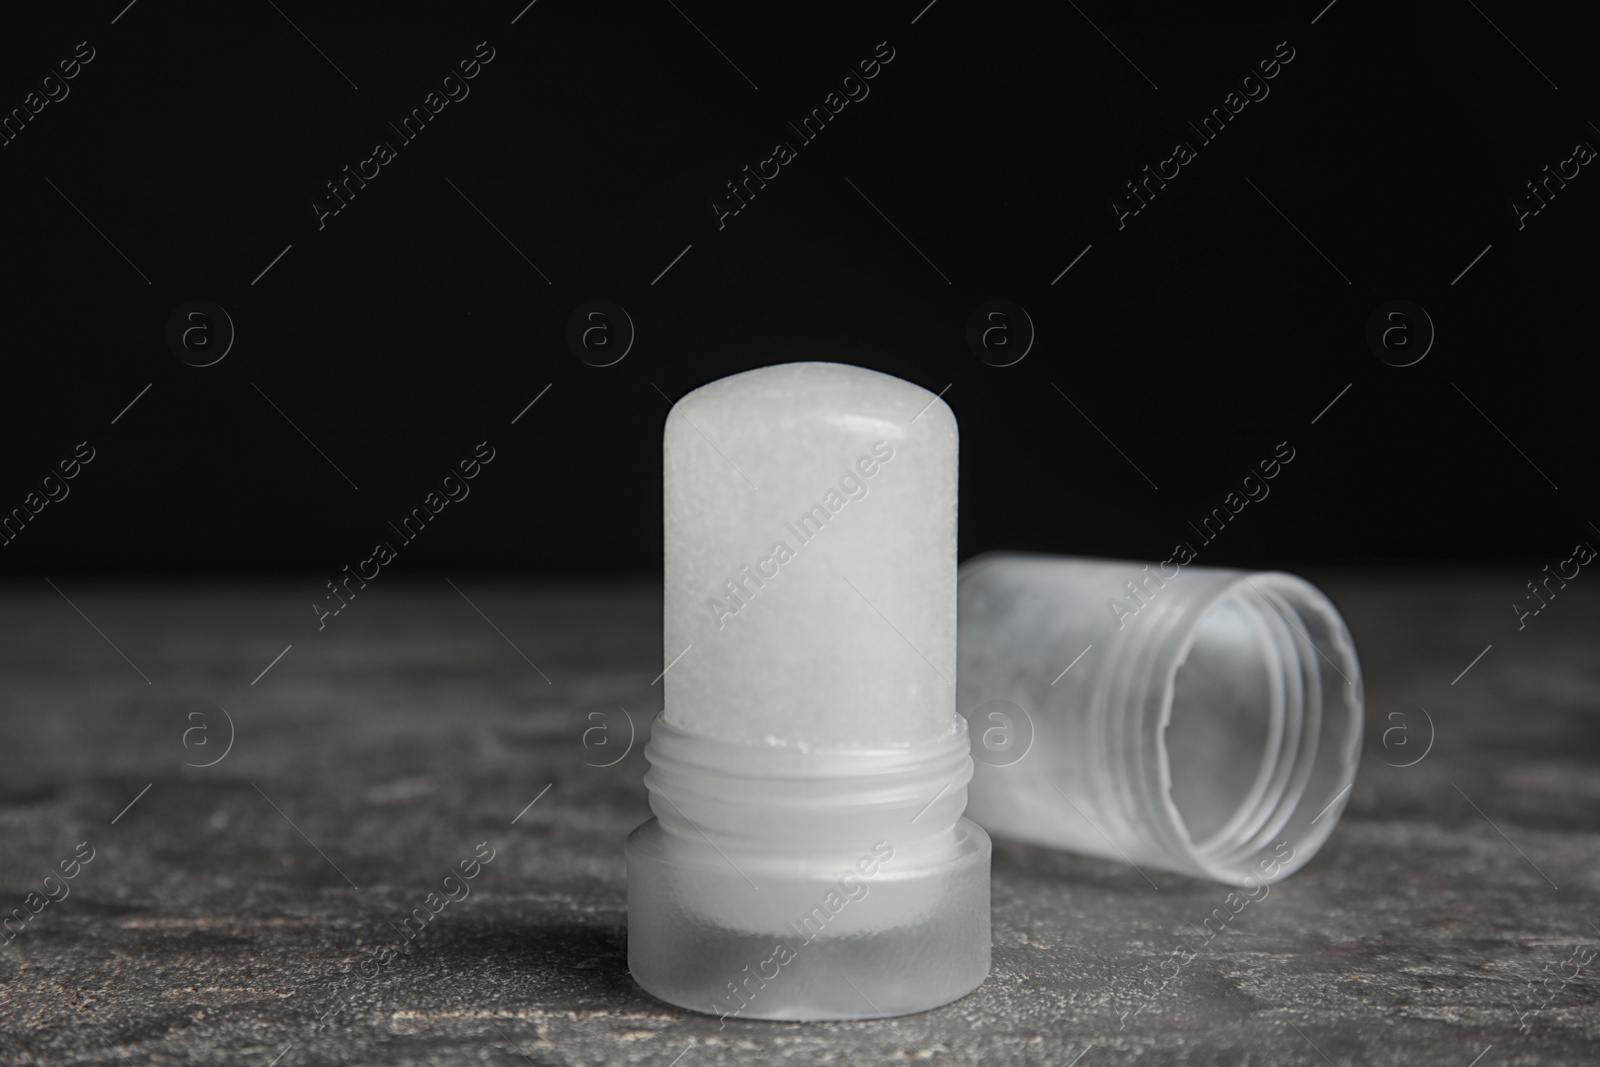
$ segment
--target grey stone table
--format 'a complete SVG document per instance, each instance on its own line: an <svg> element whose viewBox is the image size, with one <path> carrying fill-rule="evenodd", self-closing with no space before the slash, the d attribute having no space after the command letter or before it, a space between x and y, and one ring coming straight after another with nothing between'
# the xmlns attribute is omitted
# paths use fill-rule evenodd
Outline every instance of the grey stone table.
<svg viewBox="0 0 1600 1067"><path fill-rule="evenodd" d="M631 983L625 957L624 835L647 816L641 746L660 701L659 591L644 583L533 585L478 579L376 582L321 628L307 602L325 592L320 578L225 587L15 583L0 602L0 913L18 909L0 943L0 1063L432 1064L1058 1064L1489 1065L1600 1063L1600 674L1598 593L1579 579L1520 629L1509 605L1530 575L1507 572L1312 574L1345 610L1367 670L1368 744L1347 812L1328 845L1305 869L1241 911L1185 966L1162 963L1226 897L1223 887L998 841L993 862L994 971L961 1002L912 1017L833 1024L723 1023L660 1004ZM461 861L492 856L412 942L395 928Z"/></svg>

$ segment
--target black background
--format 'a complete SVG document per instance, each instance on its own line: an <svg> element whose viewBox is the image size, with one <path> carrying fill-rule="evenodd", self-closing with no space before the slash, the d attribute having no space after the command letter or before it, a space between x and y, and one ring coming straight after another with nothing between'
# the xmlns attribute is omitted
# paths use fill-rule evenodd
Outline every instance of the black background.
<svg viewBox="0 0 1600 1067"><path fill-rule="evenodd" d="M1403 3L982 5L960 0L865 6L635 3L236 5L117 0L5 13L0 108L18 107L38 79L86 39L97 55L0 155L6 209L0 508L9 511L84 439L97 458L0 553L9 576L328 572L356 561L483 439L498 457L401 559L406 571L652 572L660 561L660 431L671 399L719 376L771 363L824 358L880 369L944 393L962 424L962 556L997 547L1158 559L1282 440L1297 457L1199 560L1249 566L1558 558L1592 538L1592 246L1600 180L1586 168L1520 233L1507 201L1594 129L1592 41L1578 5ZM1180 137L1282 40L1296 52L1269 88L1121 231L1108 202ZM709 203L882 42L895 58L797 159L720 231ZM415 105L482 40L495 59L322 230L307 204ZM1371 310L1396 297L1425 306L1439 334L1426 360L1404 369L1385 365L1363 339ZM226 307L238 336L226 359L203 369L180 362L164 340L172 309L197 297ZM569 313L596 297L628 309L638 341L616 366L586 366L564 342ZM965 345L967 315L995 297L1027 308L1038 340L1019 364L990 367Z"/></svg>

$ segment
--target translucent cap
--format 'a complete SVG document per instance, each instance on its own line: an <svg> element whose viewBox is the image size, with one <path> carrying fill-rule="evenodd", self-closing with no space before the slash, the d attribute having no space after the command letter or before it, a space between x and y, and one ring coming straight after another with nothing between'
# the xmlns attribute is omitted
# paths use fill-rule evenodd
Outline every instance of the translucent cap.
<svg viewBox="0 0 1600 1067"><path fill-rule="evenodd" d="M1092 559L995 553L968 561L960 577L960 706L970 723L977 765L968 814L993 833L1152 868L1173 871L1251 888L1278 880L1307 863L1331 833L1350 795L1362 737L1363 691L1355 648L1339 612L1316 587L1290 574Z"/></svg>

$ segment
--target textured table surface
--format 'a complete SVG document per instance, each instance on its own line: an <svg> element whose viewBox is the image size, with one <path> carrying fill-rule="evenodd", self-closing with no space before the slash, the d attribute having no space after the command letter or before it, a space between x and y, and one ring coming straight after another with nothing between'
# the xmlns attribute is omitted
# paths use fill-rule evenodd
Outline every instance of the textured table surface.
<svg viewBox="0 0 1600 1067"><path fill-rule="evenodd" d="M1507 572L1313 574L1347 614L1367 671L1367 745L1348 809L1330 842L1305 869L1241 911L1177 973L1161 964L1227 896L1223 887L1104 862L997 841L993 869L994 970L981 988L956 1004L910 1017L836 1024L729 1023L680 1011L646 996L627 976L623 836L647 816L641 746L660 701L659 589L644 583L531 585L475 579L375 583L320 630L306 602L324 592L315 578L226 586L11 585L0 606L0 909L31 916L0 949L0 1063L449 1064L1018 1063L1037 1064L1402 1064L1413 1067L1600 1062L1600 611L1581 578L1520 630L1509 605L1530 575ZM440 886L448 868L492 848L494 858L403 954L381 963L397 922ZM74 856L93 855L67 883L43 880Z"/></svg>

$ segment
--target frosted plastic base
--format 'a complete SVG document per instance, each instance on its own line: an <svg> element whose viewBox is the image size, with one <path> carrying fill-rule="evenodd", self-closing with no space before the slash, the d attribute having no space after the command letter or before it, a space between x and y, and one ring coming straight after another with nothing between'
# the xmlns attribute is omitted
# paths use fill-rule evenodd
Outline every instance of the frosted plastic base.
<svg viewBox="0 0 1600 1067"><path fill-rule="evenodd" d="M926 1010L954 1001L975 989L987 975L990 962L990 842L984 831L963 817L957 821L940 862L922 867L901 849L870 878L857 877L846 890L860 897L851 901L840 889L840 877L790 875L769 869L747 870L756 889L715 852L686 854L655 818L637 828L627 841L630 972L646 992L677 1006L730 1019L839 1020L894 1016ZM764 921L731 927L718 920L716 901L744 896L742 912L757 906Z"/></svg>
<svg viewBox="0 0 1600 1067"><path fill-rule="evenodd" d="M806 1020L876 1018L926 1010L962 997L983 981L990 964L990 843L985 831L963 817L973 765L965 721L952 714L944 735L922 744L829 749L732 741L685 730L658 716L645 751L651 765L645 777L654 817L627 839L630 972L645 990L673 1005L730 1018Z"/></svg>

